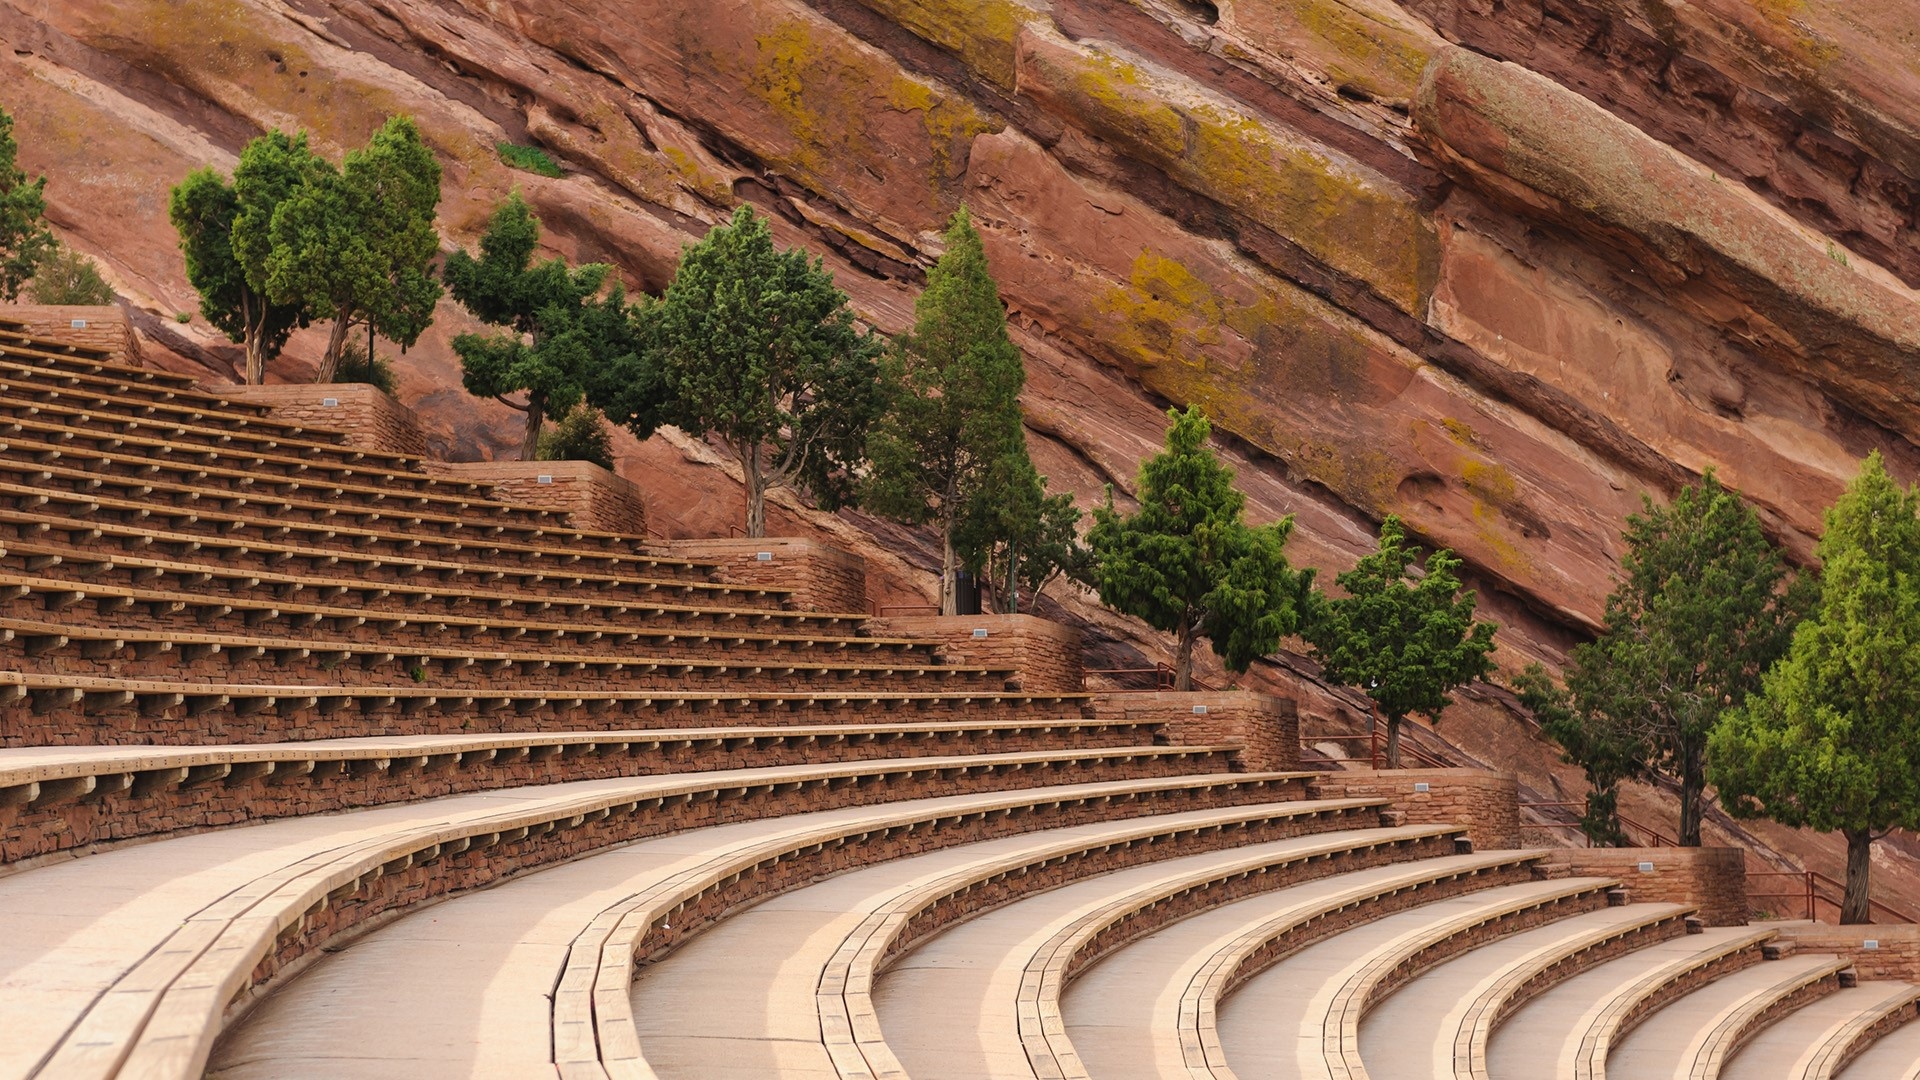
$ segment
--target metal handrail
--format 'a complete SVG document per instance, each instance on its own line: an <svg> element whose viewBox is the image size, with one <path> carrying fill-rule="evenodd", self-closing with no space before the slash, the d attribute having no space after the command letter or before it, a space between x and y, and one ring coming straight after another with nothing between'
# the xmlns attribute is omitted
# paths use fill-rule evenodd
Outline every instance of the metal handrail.
<svg viewBox="0 0 1920 1080"><path fill-rule="evenodd" d="M1616 812L1615 817L1622 825L1640 831L1652 842L1645 845L1651 847L1680 847L1677 838L1664 833L1652 826ZM1524 802L1519 803L1521 809L1542 810L1584 808L1586 804L1582 802L1563 801L1553 802ZM1579 823L1575 821L1566 823L1556 822L1530 823L1522 824L1521 828L1580 828Z"/></svg>
<svg viewBox="0 0 1920 1080"><path fill-rule="evenodd" d="M938 614L940 609L938 604L900 604L882 605L876 600L870 602L870 607L873 617L883 617L889 613L924 613Z"/></svg>

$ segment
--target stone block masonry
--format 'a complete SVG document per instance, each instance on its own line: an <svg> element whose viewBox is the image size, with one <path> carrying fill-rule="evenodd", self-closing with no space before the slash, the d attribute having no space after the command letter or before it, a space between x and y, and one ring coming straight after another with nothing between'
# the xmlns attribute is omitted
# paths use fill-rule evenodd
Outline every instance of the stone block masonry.
<svg viewBox="0 0 1920 1080"><path fill-rule="evenodd" d="M429 463L429 471L455 479L491 484L494 499L568 513L571 524L580 529L644 537L647 519L644 499L637 485L590 462L581 461L491 462Z"/></svg>
<svg viewBox="0 0 1920 1080"><path fill-rule="evenodd" d="M17 325L32 337L104 351L109 362L139 367L141 357L138 341L124 312L116 305L93 306L21 305L0 308L0 320Z"/></svg>
<svg viewBox="0 0 1920 1080"><path fill-rule="evenodd" d="M1313 793L1316 798L1364 797L1388 798L1405 825L1460 823L1478 850L1520 848L1517 779L1513 773L1459 768L1442 769L1354 770L1327 774L1314 782Z"/></svg>
<svg viewBox="0 0 1920 1080"><path fill-rule="evenodd" d="M1853 961L1859 978L1863 980L1885 979L1920 982L1920 924L1898 924L1836 925L1798 922L1782 926L1778 942L1800 953L1832 953Z"/></svg>
<svg viewBox="0 0 1920 1080"><path fill-rule="evenodd" d="M206 389L232 401L268 407L276 420L291 424L340 431L351 446L361 450L424 457L427 449L425 434L414 412L369 384L283 384L260 386L213 384Z"/></svg>
<svg viewBox="0 0 1920 1080"><path fill-rule="evenodd" d="M1244 691L1194 692L1109 693L1096 697L1095 712L1099 718L1162 722L1171 745L1207 745L1236 744L1240 747L1237 766L1245 771L1285 771L1299 768L1299 732L1297 707L1293 700Z"/></svg>
<svg viewBox="0 0 1920 1080"><path fill-rule="evenodd" d="M1701 920L1709 926L1733 926L1746 924L1749 912L1743 850L1734 847L1662 848L1588 848L1557 851L1545 863L1549 876L1593 876L1619 878L1632 901L1688 904L1698 907Z"/></svg>
<svg viewBox="0 0 1920 1080"><path fill-rule="evenodd" d="M877 637L905 637L937 642L947 663L1013 671L1013 688L1032 693L1079 693L1084 683L1083 649L1078 631L1058 623L1028 615L981 615L977 616L906 616L871 619L865 625L868 632Z"/></svg>
<svg viewBox="0 0 1920 1080"><path fill-rule="evenodd" d="M806 538L731 538L676 541L663 545L662 554L718 565L718 579L724 582L791 590L791 606L794 610L839 613L865 613L868 609L865 562L859 555Z"/></svg>

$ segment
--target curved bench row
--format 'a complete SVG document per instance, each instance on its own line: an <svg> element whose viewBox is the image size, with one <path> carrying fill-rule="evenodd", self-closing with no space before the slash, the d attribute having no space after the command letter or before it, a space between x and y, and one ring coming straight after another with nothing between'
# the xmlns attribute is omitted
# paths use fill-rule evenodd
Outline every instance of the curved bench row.
<svg viewBox="0 0 1920 1080"><path fill-rule="evenodd" d="M989 832L1264 801L1301 785L1295 775L1128 777L1125 769L1104 769L1105 780L1073 767L1071 755L1003 755L677 775L519 789L512 797L464 796L331 818L306 818L157 842L0 881L0 912L26 894L5 887L34 878L111 880L123 867L165 855L173 893L152 902L189 905L183 918L116 926L110 941L115 954L135 963L88 996L86 1008L65 1023L33 1016L16 1047L55 1035L38 1074L51 1077L101 1075L121 1067L133 1075L189 1075L201 1068L221 1015L236 995L294 964L340 934L390 911L512 872L620 842L720 822L790 814L801 807L867 806L873 813L852 815L871 827L849 827L848 839L892 841L871 851L878 857L898 856L904 845L957 842ZM1062 764L1075 773L1069 786L1030 787ZM56 955L28 968L58 979L67 966ZM7 993L31 992L31 979L16 972ZM213 862L195 866L182 852L219 852ZM252 860L224 856L238 845L259 853ZM1013 782L1019 790L958 796ZM925 808L898 804L905 799L935 799ZM288 847L278 837L307 837Z"/></svg>
<svg viewBox="0 0 1920 1080"><path fill-rule="evenodd" d="M1151 748L1158 726L1121 720L1051 719L1042 721L919 722L897 725L806 725L478 735L382 736L296 743L182 747L42 747L0 751L0 872L55 852L89 850L131 839L525 785L678 772L1000 752L1081 752ZM1210 754L1185 760L1208 763Z"/></svg>

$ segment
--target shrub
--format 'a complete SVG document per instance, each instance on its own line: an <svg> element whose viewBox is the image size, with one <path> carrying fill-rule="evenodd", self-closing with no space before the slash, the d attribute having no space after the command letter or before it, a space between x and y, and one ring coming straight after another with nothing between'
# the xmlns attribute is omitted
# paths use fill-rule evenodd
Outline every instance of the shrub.
<svg viewBox="0 0 1920 1080"><path fill-rule="evenodd" d="M348 342L342 349L340 361L335 371L333 383L367 383L389 395L395 394L396 382L390 359L376 354L369 357L367 346L357 342Z"/></svg>
<svg viewBox="0 0 1920 1080"><path fill-rule="evenodd" d="M100 306L112 304L115 298L114 289L103 279L93 259L58 242L50 246L36 263L33 276L26 288L30 298L38 304Z"/></svg>
<svg viewBox="0 0 1920 1080"><path fill-rule="evenodd" d="M537 459L547 461L577 460L588 461L610 470L614 465L610 435L604 417L597 409L582 405L544 431L539 437Z"/></svg>
<svg viewBox="0 0 1920 1080"><path fill-rule="evenodd" d="M559 165L542 150L536 147L519 145L503 141L497 143L497 150L502 160L511 167L532 172L551 178L561 178L564 174Z"/></svg>

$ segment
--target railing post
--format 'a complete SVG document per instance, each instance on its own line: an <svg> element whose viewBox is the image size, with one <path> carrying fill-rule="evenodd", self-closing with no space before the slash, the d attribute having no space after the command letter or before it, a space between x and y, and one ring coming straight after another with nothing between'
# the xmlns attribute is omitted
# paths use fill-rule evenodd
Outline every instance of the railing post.
<svg viewBox="0 0 1920 1080"><path fill-rule="evenodd" d="M1812 921L1816 920L1816 907L1815 878L1813 871L1807 870L1805 874L1807 920Z"/></svg>
<svg viewBox="0 0 1920 1080"><path fill-rule="evenodd" d="M1369 723L1370 721L1369 733L1372 767L1377 771L1383 769L1377 715L1370 712Z"/></svg>

